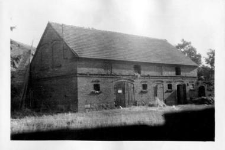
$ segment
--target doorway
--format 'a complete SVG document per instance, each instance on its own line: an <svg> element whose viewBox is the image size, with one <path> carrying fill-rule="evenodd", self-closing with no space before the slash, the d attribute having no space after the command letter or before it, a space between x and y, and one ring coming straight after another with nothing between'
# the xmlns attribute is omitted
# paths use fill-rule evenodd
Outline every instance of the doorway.
<svg viewBox="0 0 225 150"><path fill-rule="evenodd" d="M186 104L187 103L186 96L186 84L180 84L178 85L177 86L177 104Z"/></svg>
<svg viewBox="0 0 225 150"><path fill-rule="evenodd" d="M154 97L158 97L160 100L164 100L164 89L163 84L156 84L154 88Z"/></svg>
<svg viewBox="0 0 225 150"><path fill-rule="evenodd" d="M114 86L115 94L116 100L115 98L115 103L116 107L121 106L121 107L125 107L132 106L134 103L134 84L130 82L126 81L118 81L120 82L116 82Z"/></svg>

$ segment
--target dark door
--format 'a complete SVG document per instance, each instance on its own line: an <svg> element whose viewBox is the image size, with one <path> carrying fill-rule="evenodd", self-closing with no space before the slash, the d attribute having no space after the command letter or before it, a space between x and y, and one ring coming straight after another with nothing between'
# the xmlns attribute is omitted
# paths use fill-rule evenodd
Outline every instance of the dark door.
<svg viewBox="0 0 225 150"><path fill-rule="evenodd" d="M198 96L200 97L205 96L205 87L204 86L200 86L198 92Z"/></svg>
<svg viewBox="0 0 225 150"><path fill-rule="evenodd" d="M120 81L120 82L115 83L114 90L115 88L115 98L116 96L115 105L118 106L125 107L133 105L134 99L134 85L132 83L124 81Z"/></svg>
<svg viewBox="0 0 225 150"><path fill-rule="evenodd" d="M186 85L184 84L181 84L177 85L177 103L180 104L185 104L186 102Z"/></svg>

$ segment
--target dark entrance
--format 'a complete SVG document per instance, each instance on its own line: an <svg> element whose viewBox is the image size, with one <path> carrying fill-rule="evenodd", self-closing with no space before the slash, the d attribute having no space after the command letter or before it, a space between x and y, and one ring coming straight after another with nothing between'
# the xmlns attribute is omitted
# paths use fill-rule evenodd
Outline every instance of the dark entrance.
<svg viewBox="0 0 225 150"><path fill-rule="evenodd" d="M118 106L124 107L131 106L132 106L134 102L134 87L133 83L126 81L120 81L114 84L116 85L114 87L115 91L115 98L116 96L115 105Z"/></svg>
<svg viewBox="0 0 225 150"><path fill-rule="evenodd" d="M205 87L204 86L200 86L198 92L198 96L200 97L205 96Z"/></svg>
<svg viewBox="0 0 225 150"><path fill-rule="evenodd" d="M187 100L186 102L186 85L184 84L181 84L177 85L177 104L186 104Z"/></svg>

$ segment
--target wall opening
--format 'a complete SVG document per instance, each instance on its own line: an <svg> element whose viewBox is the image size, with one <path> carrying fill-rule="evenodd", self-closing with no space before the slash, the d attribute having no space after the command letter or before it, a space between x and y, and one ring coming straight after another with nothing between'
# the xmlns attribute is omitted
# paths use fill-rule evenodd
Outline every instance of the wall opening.
<svg viewBox="0 0 225 150"><path fill-rule="evenodd" d="M172 84L168 84L167 87L168 90L172 90Z"/></svg>
<svg viewBox="0 0 225 150"><path fill-rule="evenodd" d="M175 67L175 74L177 75L181 75L181 68L179 67Z"/></svg>
<svg viewBox="0 0 225 150"><path fill-rule="evenodd" d="M187 103L186 96L186 84L178 84L177 87L177 104L186 104Z"/></svg>
<svg viewBox="0 0 225 150"><path fill-rule="evenodd" d="M134 65L134 72L140 74L141 74L141 66L139 65Z"/></svg>
<svg viewBox="0 0 225 150"><path fill-rule="evenodd" d="M133 105L135 101L134 92L134 84L130 82L124 81L120 81L116 83L115 83L114 87L115 93L115 106L118 107L118 106L125 107L131 106Z"/></svg>
<svg viewBox="0 0 225 150"><path fill-rule="evenodd" d="M146 83L142 84L142 90L146 91L148 87Z"/></svg>
<svg viewBox="0 0 225 150"><path fill-rule="evenodd" d="M93 84L93 88L95 92L96 91L100 92L100 84Z"/></svg>

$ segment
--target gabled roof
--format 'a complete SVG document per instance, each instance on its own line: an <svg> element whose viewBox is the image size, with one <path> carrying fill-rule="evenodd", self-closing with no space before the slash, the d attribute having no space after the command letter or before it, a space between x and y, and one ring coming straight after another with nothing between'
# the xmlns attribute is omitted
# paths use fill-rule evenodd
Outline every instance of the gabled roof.
<svg viewBox="0 0 225 150"><path fill-rule="evenodd" d="M73 51L80 57L89 58L104 59L113 60L132 61L153 63L172 64L188 65L197 66L197 64L183 54L165 40L139 36L120 33L108 31L103 31L94 29L78 27L74 26L55 23L49 23Z"/></svg>

